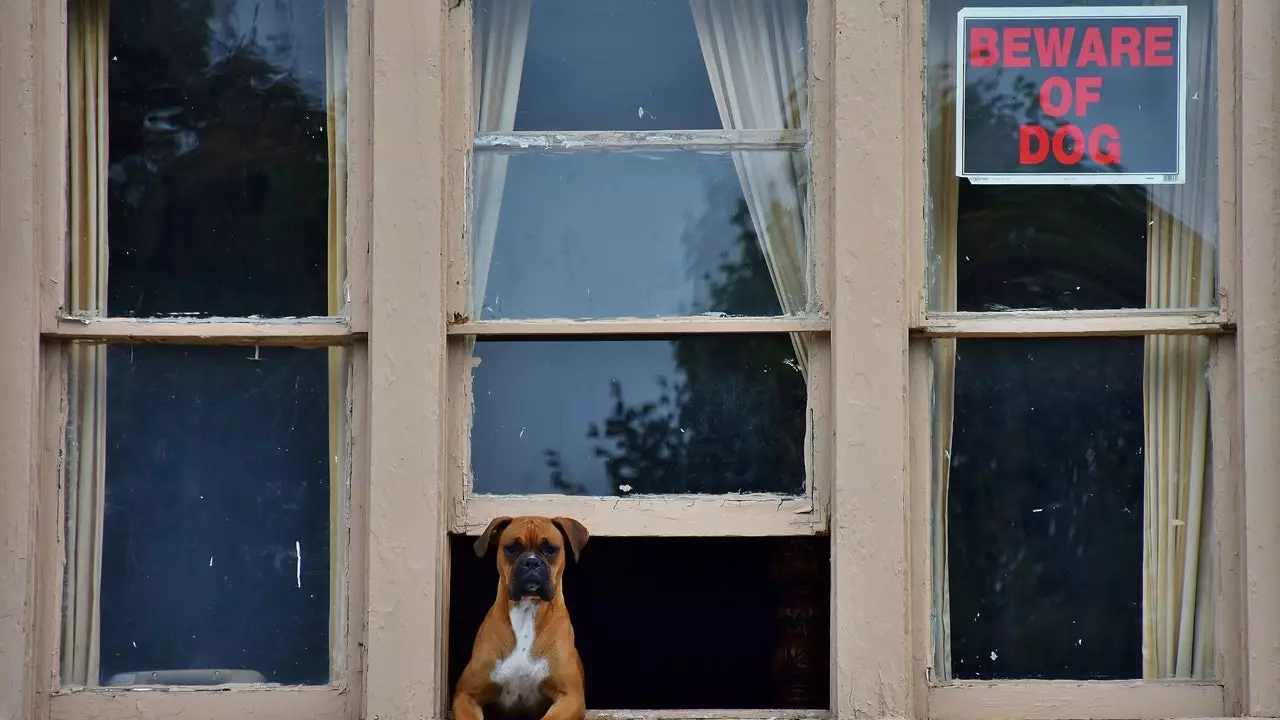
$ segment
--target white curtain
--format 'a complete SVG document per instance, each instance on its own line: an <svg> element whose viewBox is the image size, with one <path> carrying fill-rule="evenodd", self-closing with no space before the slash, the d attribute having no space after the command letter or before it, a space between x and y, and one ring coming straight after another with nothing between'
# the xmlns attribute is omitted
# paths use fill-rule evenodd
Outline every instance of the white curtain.
<svg viewBox="0 0 1280 720"><path fill-rule="evenodd" d="M531 12L532 0L503 0L478 6L475 13L473 44L474 107L478 115L477 133L510 132L514 127ZM474 152L474 168L472 181L473 223L471 230L471 247L472 317L478 319L482 316L487 282L496 237L509 157L501 153Z"/></svg>
<svg viewBox="0 0 1280 720"><path fill-rule="evenodd" d="M722 123L726 130L765 129L802 129L807 127L806 4L792 0L690 0L694 21ZM783 313L800 314L807 308L808 268L808 165L805 153L759 152L736 152L732 155L745 198ZM807 337L793 332L792 339L800 369L807 374Z"/></svg>
<svg viewBox="0 0 1280 720"><path fill-rule="evenodd" d="M1145 466L1143 649L1144 678L1203 678L1213 671L1213 616L1208 515L1208 455L1209 393L1207 370L1211 343L1204 336L1155 336L1146 339L1144 380ZM1189 88L1205 88L1189 95L1186 132L1186 184L1152 186L1149 197L1147 305L1152 308L1211 308L1215 286L1217 174L1217 110L1213 35L1216 31L1211 2L1188 3L1187 74Z"/></svg>

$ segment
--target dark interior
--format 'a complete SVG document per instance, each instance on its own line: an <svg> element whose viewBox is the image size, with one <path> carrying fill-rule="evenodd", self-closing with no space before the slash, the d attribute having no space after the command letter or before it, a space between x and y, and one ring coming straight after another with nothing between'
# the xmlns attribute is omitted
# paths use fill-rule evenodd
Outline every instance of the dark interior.
<svg viewBox="0 0 1280 720"><path fill-rule="evenodd" d="M829 543L826 537L782 538L631 538L595 537L586 545L580 563L569 557L562 585L586 675L586 702L589 709L827 709L829 705ZM497 576L495 555L477 559L473 551L474 537L452 536L449 609L449 695L468 661L475 633L496 596Z"/></svg>

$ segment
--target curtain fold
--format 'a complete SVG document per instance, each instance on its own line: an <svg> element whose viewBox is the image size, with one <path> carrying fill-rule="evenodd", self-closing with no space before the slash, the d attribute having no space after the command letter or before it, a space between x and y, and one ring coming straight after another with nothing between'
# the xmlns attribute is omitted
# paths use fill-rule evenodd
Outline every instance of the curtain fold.
<svg viewBox="0 0 1280 720"><path fill-rule="evenodd" d="M745 0L729 3L712 0L689 0L696 29L722 123L726 130L763 129L802 129L807 127L806 4L785 0ZM808 308L809 264L808 163L804 153L755 152L733 152L733 160L754 227L783 312L788 315L801 314ZM805 334L791 333L797 363L806 377L809 339Z"/></svg>
<svg viewBox="0 0 1280 720"><path fill-rule="evenodd" d="M1145 461L1143 650L1144 678L1201 678L1213 670L1211 593L1202 592L1212 558L1209 544L1200 542L1206 530L1209 407L1208 364L1211 345L1206 337L1152 336L1145 339L1144 407ZM1191 3L1188 8L1187 79L1190 88L1207 88L1187 99L1186 184L1154 186L1149 193L1147 304L1150 308L1212 308L1215 288L1217 170L1216 159L1216 92L1212 38L1217 29L1208 3Z"/></svg>
<svg viewBox="0 0 1280 720"><path fill-rule="evenodd" d="M473 42L474 107L478 117L477 133L510 132L514 127L530 21L532 0L504 0L500 2L486 3L475 11ZM472 299L471 318L482 318L487 283L501 209L509 156L501 153L474 153L471 197L474 208L471 236L471 271Z"/></svg>
<svg viewBox="0 0 1280 720"><path fill-rule="evenodd" d="M347 171L348 81L347 0L325 0L326 82L326 133L329 165L327 311L330 316L346 315L347 276L346 241L348 179ZM330 631L331 667L336 667L345 649L344 644L347 607L346 576L348 540L346 519L347 475L348 363L351 351L343 347L328 348L329 362L328 392L329 406L330 511L330 586L331 590Z"/></svg>
<svg viewBox="0 0 1280 720"><path fill-rule="evenodd" d="M65 524L67 556L61 666L62 682L80 685L98 682L99 594L105 465L106 349L103 345L72 345L68 355L69 411ZM68 56L70 155L70 261L69 308L76 313L94 316L106 315L108 122L107 84L109 0L81 0L69 4L68 29Z"/></svg>

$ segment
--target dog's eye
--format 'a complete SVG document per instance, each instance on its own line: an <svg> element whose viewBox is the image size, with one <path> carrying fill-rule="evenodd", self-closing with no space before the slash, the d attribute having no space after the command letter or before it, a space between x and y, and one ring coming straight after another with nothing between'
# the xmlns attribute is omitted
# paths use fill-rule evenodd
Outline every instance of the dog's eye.
<svg viewBox="0 0 1280 720"><path fill-rule="evenodd" d="M544 543L541 548L542 553L547 556L553 556L559 551L557 547L548 543Z"/></svg>
<svg viewBox="0 0 1280 720"><path fill-rule="evenodd" d="M509 555L518 555L523 549L522 544L517 541L509 544L504 547L504 551Z"/></svg>

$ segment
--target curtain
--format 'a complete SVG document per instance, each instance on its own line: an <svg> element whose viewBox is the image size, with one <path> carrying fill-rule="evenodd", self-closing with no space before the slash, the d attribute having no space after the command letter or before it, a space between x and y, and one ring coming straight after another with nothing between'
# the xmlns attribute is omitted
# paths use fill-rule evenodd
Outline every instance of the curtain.
<svg viewBox="0 0 1280 720"><path fill-rule="evenodd" d="M328 254L328 314L334 316L345 315L347 278L346 267L347 169L348 77L347 18L346 0L326 0L325 10L327 138L328 144L329 181L327 250ZM328 350L329 366L328 394L329 398L330 518L330 563L331 583L330 638L331 666L336 667L345 649L342 642L347 609L345 587L347 548L345 501L347 487L345 468L348 409L347 385L349 348L333 347Z"/></svg>
<svg viewBox="0 0 1280 720"><path fill-rule="evenodd" d="M67 559L65 582L67 604L63 627L61 673L64 684L85 684L98 681L99 591L105 476L106 347L101 345L73 345L68 353L69 415L65 523ZM70 3L68 23L69 40L70 260L69 307L73 312L96 316L106 314L107 250L106 188L108 161L107 104L108 29L110 13L109 0L84 0Z"/></svg>
<svg viewBox="0 0 1280 720"><path fill-rule="evenodd" d="M475 11L473 60L474 104L478 117L477 133L510 132L514 127L528 34L532 0L503 0L477 6ZM474 222L471 235L472 317L477 319L481 317L500 213L509 156L499 153L475 153L471 197L474 204Z"/></svg>
<svg viewBox="0 0 1280 720"><path fill-rule="evenodd" d="M1202 337L1154 336L1145 339L1144 414L1143 676L1148 679L1206 677L1213 672L1211 557L1206 518L1209 402L1207 372L1210 342ZM1147 302L1149 308L1211 307L1215 281L1217 170L1214 38L1216 30L1211 3L1190 3L1188 30L1188 85L1206 89L1188 101L1187 144L1187 184L1149 187ZM959 181L955 175L954 98L955 14L960 4L934 1L934 11L947 15L947 22L929 24L929 88L935 109L930 117L929 141L930 311L956 311L956 264ZM951 679L947 516L955 379L955 340L933 341L934 382L933 397L934 469L932 507L934 650L939 680Z"/></svg>
<svg viewBox="0 0 1280 720"><path fill-rule="evenodd" d="M807 127L806 4L787 0L745 0L729 3L712 0L690 0L695 25L722 123L726 130L763 129L801 129ZM797 315L806 311L808 292L808 161L804 153L754 152L733 152L733 160L754 227L783 312ZM791 333L800 370L807 376L808 337L799 333Z"/></svg>
<svg viewBox="0 0 1280 720"><path fill-rule="evenodd" d="M1145 461L1143 650L1144 678L1203 677L1212 670L1212 602L1209 596L1211 545L1201 540L1206 531L1209 394L1207 371L1210 347L1208 338L1191 336L1152 336L1145 340L1144 405ZM1147 305L1152 308L1212 307L1215 287L1217 171L1216 158L1216 91L1213 35L1216 27L1210 3L1188 3L1187 85L1206 90L1189 98L1186 132L1187 184L1155 186L1150 190L1147 275Z"/></svg>

